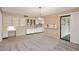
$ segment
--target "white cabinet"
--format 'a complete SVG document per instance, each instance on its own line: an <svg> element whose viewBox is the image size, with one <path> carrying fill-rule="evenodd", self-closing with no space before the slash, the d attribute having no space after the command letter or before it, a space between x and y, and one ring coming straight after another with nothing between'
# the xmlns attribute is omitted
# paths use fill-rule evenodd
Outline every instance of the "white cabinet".
<svg viewBox="0 0 79 59"><path fill-rule="evenodd" d="M13 20L11 15L7 15L7 22L8 26L14 25L13 24Z"/></svg>
<svg viewBox="0 0 79 59"><path fill-rule="evenodd" d="M14 26L16 30L16 34L17 36L22 35L28 34L31 33L35 33L42 32L44 30L41 28L39 28L39 26L37 26L41 21L42 25L43 23L41 20L39 21L36 20L36 18L32 18L28 17L24 18L26 17L19 15L8 14L4 13L3 16L3 37L8 37L8 29L7 31L8 26ZM27 20L28 19L30 20ZM41 27L42 26L40 26L40 27Z"/></svg>
<svg viewBox="0 0 79 59"><path fill-rule="evenodd" d="M8 30L7 29L10 24L11 26L11 16L4 14L3 15L3 27L2 32L3 30L2 35L3 38L8 37Z"/></svg>
<svg viewBox="0 0 79 59"><path fill-rule="evenodd" d="M16 30L16 34L17 36L20 35L24 35L25 33L25 28L26 24L24 16L18 15L9 14L3 13L3 35L2 33L3 38L8 37L8 27L10 26L14 26Z"/></svg>
<svg viewBox="0 0 79 59"><path fill-rule="evenodd" d="M31 34L36 32L35 31L34 28L30 29L27 29L27 34Z"/></svg>
<svg viewBox="0 0 79 59"><path fill-rule="evenodd" d="M3 31L2 29L3 34L2 32L2 38L4 38L8 37L8 33L7 26L3 26Z"/></svg>
<svg viewBox="0 0 79 59"><path fill-rule="evenodd" d="M19 17L20 25L21 26L25 26L26 25L25 18L23 17Z"/></svg>
<svg viewBox="0 0 79 59"><path fill-rule="evenodd" d="M41 20L33 18L28 18L27 20L26 18L26 23L27 25L26 30L26 34L37 33L45 31L44 30L43 26L44 22L43 18L42 20L40 19Z"/></svg>
<svg viewBox="0 0 79 59"><path fill-rule="evenodd" d="M3 26L8 26L12 25L12 16L10 15L3 15Z"/></svg>
<svg viewBox="0 0 79 59"><path fill-rule="evenodd" d="M4 14L3 17L3 26L13 26L11 25L16 26L25 26L26 25L25 18L22 16L12 15Z"/></svg>
<svg viewBox="0 0 79 59"><path fill-rule="evenodd" d="M18 16L14 16L12 17L13 21L13 25L15 26L19 26L19 17Z"/></svg>
<svg viewBox="0 0 79 59"><path fill-rule="evenodd" d="M33 28L27 29L27 34L37 33L42 32L44 32L44 28L40 27L41 28Z"/></svg>
<svg viewBox="0 0 79 59"><path fill-rule="evenodd" d="M44 32L44 28L40 27L36 28L35 29L36 34L38 32Z"/></svg>
<svg viewBox="0 0 79 59"><path fill-rule="evenodd" d="M3 14L3 22L2 20L3 25L1 26L3 26L2 31L2 37L4 38L8 37L8 26L11 26L13 24L12 21L12 16L11 15Z"/></svg>
<svg viewBox="0 0 79 59"><path fill-rule="evenodd" d="M3 26L8 26L7 23L7 19L6 21L7 17L6 15L3 15Z"/></svg>
<svg viewBox="0 0 79 59"><path fill-rule="evenodd" d="M25 30L25 26L17 26L16 29L16 36L25 35L26 34Z"/></svg>

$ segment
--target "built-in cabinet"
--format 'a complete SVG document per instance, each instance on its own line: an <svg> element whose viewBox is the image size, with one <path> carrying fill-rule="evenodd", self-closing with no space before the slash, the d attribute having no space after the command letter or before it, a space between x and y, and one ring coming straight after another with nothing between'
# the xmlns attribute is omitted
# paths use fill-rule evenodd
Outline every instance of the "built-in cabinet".
<svg viewBox="0 0 79 59"><path fill-rule="evenodd" d="M10 26L14 26L16 30L16 35L15 33L16 36L23 35L24 34L25 36L25 27L26 23L25 25L25 20L24 16L19 15L15 15L11 14L3 13L3 22L2 20L3 26L3 33L2 34L3 38L8 37L8 33L9 35L8 31L9 33L8 28ZM10 31L10 33L11 33L11 32Z"/></svg>
<svg viewBox="0 0 79 59"><path fill-rule="evenodd" d="M19 17L18 16L14 16L12 17L13 21L13 25L15 26L19 26Z"/></svg>
<svg viewBox="0 0 79 59"><path fill-rule="evenodd" d="M12 16L8 15L4 15L3 13L3 26L9 26L13 24L11 24L12 18Z"/></svg>
<svg viewBox="0 0 79 59"><path fill-rule="evenodd" d="M22 16L24 15L19 15L13 14L3 13L3 22L2 20L3 24L3 33L2 34L3 38L8 37L9 34L8 31L9 33L8 28L10 26L14 26L15 28L14 32L15 30L16 32L15 36L16 34L16 36L28 34L40 32L43 32L44 30L43 25L44 23L40 22L37 18L27 17ZM44 20L42 21L44 22ZM10 33L12 33L11 31Z"/></svg>
<svg viewBox="0 0 79 59"><path fill-rule="evenodd" d="M5 14L4 16L3 14L3 26L25 26L25 20L24 16L20 16L12 15Z"/></svg>
<svg viewBox="0 0 79 59"><path fill-rule="evenodd" d="M9 24L10 21L8 21L8 16L5 14L3 14L2 19L3 19L2 22L3 26L2 24L2 36L3 38L8 37L8 33L7 28Z"/></svg>
<svg viewBox="0 0 79 59"><path fill-rule="evenodd" d="M43 25L44 25L43 21L44 23L44 19L42 20L43 22L40 22L39 19L35 18L28 18L27 20L26 18L26 23L27 25L26 30L26 34L30 34L35 33L44 32L44 28Z"/></svg>
<svg viewBox="0 0 79 59"><path fill-rule="evenodd" d="M25 17L23 16L21 17L19 17L19 26L26 26Z"/></svg>

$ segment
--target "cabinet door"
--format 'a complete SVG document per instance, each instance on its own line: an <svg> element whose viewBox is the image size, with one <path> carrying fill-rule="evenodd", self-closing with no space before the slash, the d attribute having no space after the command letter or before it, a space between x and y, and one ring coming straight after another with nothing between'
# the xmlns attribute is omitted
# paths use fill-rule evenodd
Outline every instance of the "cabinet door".
<svg viewBox="0 0 79 59"><path fill-rule="evenodd" d="M3 26L8 26L12 25L12 16L8 15L3 15Z"/></svg>
<svg viewBox="0 0 79 59"><path fill-rule="evenodd" d="M12 26L13 24L13 20L11 15L8 15L7 18L7 22L8 26Z"/></svg>
<svg viewBox="0 0 79 59"><path fill-rule="evenodd" d="M23 17L18 18L20 19L20 26L25 26L26 25L25 18Z"/></svg>
<svg viewBox="0 0 79 59"><path fill-rule="evenodd" d="M13 25L15 26L19 26L20 24L19 25L20 20L19 22L19 17L17 16L13 16Z"/></svg>
<svg viewBox="0 0 79 59"><path fill-rule="evenodd" d="M7 21L7 16L5 15L3 15L3 26L8 26Z"/></svg>
<svg viewBox="0 0 79 59"><path fill-rule="evenodd" d="M16 29L16 36L25 35L26 34L25 30L25 26L17 26Z"/></svg>
<svg viewBox="0 0 79 59"><path fill-rule="evenodd" d="M8 37L8 33L7 28L6 26L3 26L2 35L3 39L4 38Z"/></svg>

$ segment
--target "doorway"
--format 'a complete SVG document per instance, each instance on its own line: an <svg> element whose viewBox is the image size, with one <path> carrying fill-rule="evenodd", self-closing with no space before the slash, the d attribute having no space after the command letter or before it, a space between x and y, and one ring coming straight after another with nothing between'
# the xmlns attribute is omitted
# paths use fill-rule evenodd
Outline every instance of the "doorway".
<svg viewBox="0 0 79 59"><path fill-rule="evenodd" d="M60 39L67 40L65 41L70 41L70 15L66 15L64 16L60 16Z"/></svg>

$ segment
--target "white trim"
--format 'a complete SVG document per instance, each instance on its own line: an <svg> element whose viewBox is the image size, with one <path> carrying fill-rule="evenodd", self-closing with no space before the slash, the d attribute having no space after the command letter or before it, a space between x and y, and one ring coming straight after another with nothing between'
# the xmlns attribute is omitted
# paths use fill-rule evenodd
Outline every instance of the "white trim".
<svg viewBox="0 0 79 59"><path fill-rule="evenodd" d="M0 42L2 42L2 37L0 37Z"/></svg>

